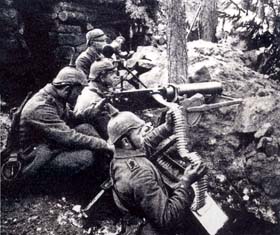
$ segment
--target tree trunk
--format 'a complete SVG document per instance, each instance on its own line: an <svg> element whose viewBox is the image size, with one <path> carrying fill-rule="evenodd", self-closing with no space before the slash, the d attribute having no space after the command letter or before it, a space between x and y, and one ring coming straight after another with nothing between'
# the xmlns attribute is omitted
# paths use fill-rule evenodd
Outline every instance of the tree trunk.
<svg viewBox="0 0 280 235"><path fill-rule="evenodd" d="M203 5L202 11L200 15L200 25L199 23L200 33L199 38L208 41L215 42L216 40L216 35L215 37L216 32L216 28L218 23L217 4L217 0L209 0L205 2L204 3L204 7Z"/></svg>
<svg viewBox="0 0 280 235"><path fill-rule="evenodd" d="M168 70L169 82L178 84L183 83L189 82L187 77L188 73L187 61L188 63L187 52L187 44L186 37L187 33L186 28L186 15L184 2L181 0L169 0L168 24L167 33L168 43Z"/></svg>

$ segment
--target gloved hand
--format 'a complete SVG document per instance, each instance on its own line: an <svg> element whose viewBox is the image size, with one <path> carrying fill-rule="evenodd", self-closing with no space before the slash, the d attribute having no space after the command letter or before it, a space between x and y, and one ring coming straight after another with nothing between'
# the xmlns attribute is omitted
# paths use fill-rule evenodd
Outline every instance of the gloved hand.
<svg viewBox="0 0 280 235"><path fill-rule="evenodd" d="M106 99L104 98L102 99L97 103L92 105L85 109L84 114L84 116L85 118L90 120L94 118L98 115L102 113L104 111L104 107L106 102Z"/></svg>
<svg viewBox="0 0 280 235"><path fill-rule="evenodd" d="M187 167L184 172L184 174L182 178L182 180L187 181L191 184L190 185L199 180L205 175L207 171L207 167L201 162L198 164L194 165L192 164Z"/></svg>

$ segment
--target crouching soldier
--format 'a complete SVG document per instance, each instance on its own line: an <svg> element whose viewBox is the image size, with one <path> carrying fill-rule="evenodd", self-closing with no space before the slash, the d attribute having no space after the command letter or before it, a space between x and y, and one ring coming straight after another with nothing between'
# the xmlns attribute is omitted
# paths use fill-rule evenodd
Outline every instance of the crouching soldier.
<svg viewBox="0 0 280 235"><path fill-rule="evenodd" d="M105 101L104 97L108 92L112 91L115 85L114 85L118 80L117 72L117 68L113 64L111 59L104 58L99 61L95 61L91 66L90 70L89 79L90 79L89 84L82 92L77 101L74 111L77 115L82 115L85 111L91 107L96 111L96 115L92 115L93 119L90 122L98 132L101 137L105 139L108 139L107 129L107 125L110 118L109 114L106 110L106 106L102 105Z"/></svg>
<svg viewBox="0 0 280 235"><path fill-rule="evenodd" d="M85 74L77 69L69 66L62 69L50 84L48 84L32 97L25 105L21 114L19 129L19 138L23 161L23 169L22 171L23 177L33 176L43 170L47 170L49 174L61 174L73 175L92 166L95 161L103 161L102 156L113 152L114 147L98 136L92 125L86 124L87 120L86 115L91 116L91 110L87 111L84 116L75 116L69 107L74 105L83 88L88 85Z"/></svg>
<svg viewBox="0 0 280 235"><path fill-rule="evenodd" d="M162 177L158 170L149 159L161 141L172 135L173 125L171 116L168 117L166 122L153 130L142 120L131 112L116 112L108 124L109 141L115 144L116 149L116 153L111 163L110 172L113 183L113 194L116 205L124 212L127 212L139 218L145 218L146 222L138 223L138 230L136 234L177 234L183 231L187 234L203 234L201 233L193 233L196 228L192 224L193 218L189 211L194 197L194 193L190 185L198 180L205 174L206 170L205 166L201 164L194 166L190 166L185 169L183 176L171 193L164 182ZM141 150L145 150L145 155L141 154Z"/></svg>
<svg viewBox="0 0 280 235"><path fill-rule="evenodd" d="M76 64L77 68L83 71L88 78L90 72L90 68L93 62L99 60L103 57L102 54L102 50L103 48L106 44L107 37L104 32L100 29L94 29L87 32L86 37L86 43L87 49L80 54L76 60L75 64Z"/></svg>

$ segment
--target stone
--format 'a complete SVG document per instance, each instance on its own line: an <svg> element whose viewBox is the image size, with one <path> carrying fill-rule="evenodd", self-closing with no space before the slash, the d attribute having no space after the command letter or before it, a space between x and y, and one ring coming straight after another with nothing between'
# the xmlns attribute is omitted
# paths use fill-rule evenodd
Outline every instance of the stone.
<svg viewBox="0 0 280 235"><path fill-rule="evenodd" d="M271 197L279 197L280 193L280 162L279 162L277 157L276 156L272 157L267 157L265 153L258 152L255 158L251 158L247 160L245 165L246 169L246 175L251 182L260 186L264 190L265 194L269 195Z"/></svg>
<svg viewBox="0 0 280 235"><path fill-rule="evenodd" d="M257 146L257 148L259 151L263 151L268 157L276 155L280 154L279 153L279 145L277 139L278 138L272 137L265 137L261 138Z"/></svg>
<svg viewBox="0 0 280 235"><path fill-rule="evenodd" d="M191 76L189 76L189 81L192 83L203 82L207 82L211 80L211 76L209 71L207 67L206 66L202 66L202 67L195 71L193 75Z"/></svg>
<svg viewBox="0 0 280 235"><path fill-rule="evenodd" d="M269 177L264 178L263 183L262 181L262 186L266 194L270 196L271 197L279 197L280 195L280 174L278 175L272 175Z"/></svg>
<svg viewBox="0 0 280 235"><path fill-rule="evenodd" d="M271 136L271 134L272 134L274 130L272 125L270 124L272 123L264 123L260 128L254 135L255 138L258 139L264 136Z"/></svg>
<svg viewBox="0 0 280 235"><path fill-rule="evenodd" d="M79 213L81 212L81 205L75 205L72 209L74 212Z"/></svg>
<svg viewBox="0 0 280 235"><path fill-rule="evenodd" d="M265 151L266 155L270 157L271 156L279 155L279 146L278 142L276 138L272 138L272 141L267 143L265 147L264 153Z"/></svg>
<svg viewBox="0 0 280 235"><path fill-rule="evenodd" d="M267 143L272 142L272 138L270 137L262 137L258 143L257 148L257 150L261 150L265 148L267 144Z"/></svg>
<svg viewBox="0 0 280 235"><path fill-rule="evenodd" d="M144 58L151 61L151 63L155 65L155 66L151 68L151 70L140 75L139 78L147 87L158 87L158 85L165 85L168 83L168 79L167 62L166 52L163 52L158 48L151 46L139 46L136 51L133 55L131 59L127 62L127 66L129 67L133 66L134 63Z"/></svg>
<svg viewBox="0 0 280 235"><path fill-rule="evenodd" d="M243 99L243 103L239 107L235 121L234 128L237 132L244 133L252 133L257 132L260 128L264 126L264 123L273 123L274 127L280 125L280 121L278 117L280 116L280 111L279 106L280 98L276 96L267 96L263 97L250 97ZM257 137L262 135L263 132L267 134L271 132L271 128L267 127L267 128L264 127L257 135ZM280 130L275 128L275 134L280 132Z"/></svg>
<svg viewBox="0 0 280 235"><path fill-rule="evenodd" d="M240 145L240 141L238 137L234 135L227 135L229 136L225 136L225 141L231 146L235 149L238 149Z"/></svg>

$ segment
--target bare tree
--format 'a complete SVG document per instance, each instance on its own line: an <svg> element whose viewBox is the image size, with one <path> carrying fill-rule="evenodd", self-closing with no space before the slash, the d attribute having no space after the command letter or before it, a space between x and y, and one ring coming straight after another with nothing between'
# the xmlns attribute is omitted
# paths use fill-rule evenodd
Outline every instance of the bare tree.
<svg viewBox="0 0 280 235"><path fill-rule="evenodd" d="M216 40L216 35L215 37L216 32L216 28L218 23L217 4L217 0L209 0L205 1L202 1L201 4L203 5L201 15L200 13L199 28L200 29L199 31L200 33L199 38L204 40L209 41L215 42Z"/></svg>
<svg viewBox="0 0 280 235"><path fill-rule="evenodd" d="M189 40L194 40L201 39L214 42L216 41L216 28L218 23L217 2L219 0L183 0L185 1L186 13L187 17L188 25L192 27L190 35ZM194 23L194 19L196 19L195 21Z"/></svg>
<svg viewBox="0 0 280 235"><path fill-rule="evenodd" d="M187 77L188 73L188 69L187 65L188 61L187 54L187 42L186 38L187 32L186 15L185 5L183 0L169 0L168 5L168 20L167 35L168 43L167 41L168 49L168 59L169 63L168 66L169 78L169 82L174 83L184 83L189 81Z"/></svg>

